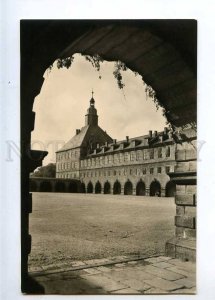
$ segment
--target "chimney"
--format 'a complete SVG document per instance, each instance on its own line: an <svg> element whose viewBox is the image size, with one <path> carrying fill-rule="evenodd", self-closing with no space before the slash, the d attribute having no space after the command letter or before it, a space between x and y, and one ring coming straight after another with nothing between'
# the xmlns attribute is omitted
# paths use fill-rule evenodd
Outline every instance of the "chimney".
<svg viewBox="0 0 215 300"><path fill-rule="evenodd" d="M113 138L113 142L115 145L117 140L115 138L114 140Z"/></svg>
<svg viewBox="0 0 215 300"><path fill-rule="evenodd" d="M164 134L166 135L168 131L167 127L164 127Z"/></svg>
<svg viewBox="0 0 215 300"><path fill-rule="evenodd" d="M80 133L80 129L76 129L76 135Z"/></svg>
<svg viewBox="0 0 215 300"><path fill-rule="evenodd" d="M129 136L126 136L126 141L129 142Z"/></svg>
<svg viewBox="0 0 215 300"><path fill-rule="evenodd" d="M153 131L149 130L149 138L152 138L152 132Z"/></svg>
<svg viewBox="0 0 215 300"><path fill-rule="evenodd" d="M157 137L157 131L154 131L154 137Z"/></svg>

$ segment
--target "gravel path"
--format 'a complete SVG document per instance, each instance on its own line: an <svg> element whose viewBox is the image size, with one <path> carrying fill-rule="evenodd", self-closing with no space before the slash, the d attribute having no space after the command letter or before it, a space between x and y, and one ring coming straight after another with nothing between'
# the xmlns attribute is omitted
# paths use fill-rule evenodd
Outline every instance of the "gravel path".
<svg viewBox="0 0 215 300"><path fill-rule="evenodd" d="M35 266L66 262L69 260L80 260L96 258L102 258L120 255L128 255L132 254L151 255L164 253L165 242L174 235L174 224L175 206L173 198L164 198L132 196L110 195L76 194L48 193L33 193L33 211L30 217L30 233L32 236L32 250L29 259L29 265Z"/></svg>

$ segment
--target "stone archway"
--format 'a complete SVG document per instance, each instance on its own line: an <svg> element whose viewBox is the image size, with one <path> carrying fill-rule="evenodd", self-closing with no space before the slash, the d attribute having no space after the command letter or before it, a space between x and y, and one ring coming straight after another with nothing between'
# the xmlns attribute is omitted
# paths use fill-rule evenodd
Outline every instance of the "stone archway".
<svg viewBox="0 0 215 300"><path fill-rule="evenodd" d="M193 20L141 20L137 22L130 20L103 20L84 20L77 25L77 21L61 20L39 20L37 27L33 21L21 20L21 27L21 121L21 138L22 167L21 178L22 183L21 194L21 209L22 213L21 220L22 234L21 238L22 250L22 292L29 292L29 286L32 286L28 273L27 263L30 244L28 223L29 205L31 198L29 191L29 173L42 165L43 158L48 154L44 151L34 151L30 149L30 134L34 127L35 114L32 110L34 99L39 93L42 85L44 72L57 57L67 57L76 52L81 52L91 55L98 54L107 60L120 60L126 63L130 69L137 71L144 77L145 81L155 89L160 102L166 110L168 119L173 126L180 127L196 121L196 69L197 53L196 49L197 31L197 22ZM192 197L195 193L196 177L196 168L187 173L186 166L187 162L180 162L180 167L175 169L176 177L173 173L169 176L178 180L185 190L188 183L191 187ZM196 159L195 151L187 161ZM56 41L52 39L56 32L60 32ZM192 205L195 209L196 204L195 200ZM193 232L195 236L195 228L192 228ZM186 199L186 191L183 198Z"/></svg>
<svg viewBox="0 0 215 300"><path fill-rule="evenodd" d="M93 186L92 182L89 182L87 186L87 193L93 193Z"/></svg>
<svg viewBox="0 0 215 300"><path fill-rule="evenodd" d="M40 184L40 191L43 192L52 192L52 186L50 182L46 181L42 181Z"/></svg>
<svg viewBox="0 0 215 300"><path fill-rule="evenodd" d="M133 186L131 182L132 181L127 181L124 186L124 195L132 195L133 193Z"/></svg>
<svg viewBox="0 0 215 300"><path fill-rule="evenodd" d="M113 194L121 194L121 185L119 181L116 181L113 186Z"/></svg>
<svg viewBox="0 0 215 300"><path fill-rule="evenodd" d="M109 182L107 182L109 181L105 182L104 187L104 194L110 194L111 192L111 186Z"/></svg>
<svg viewBox="0 0 215 300"><path fill-rule="evenodd" d="M101 183L98 181L95 186L95 194L100 194L101 192L102 186L101 188Z"/></svg>
<svg viewBox="0 0 215 300"><path fill-rule="evenodd" d="M153 181L152 182L150 186L150 196L156 196L160 197L161 195L161 186L159 182L160 181L155 180Z"/></svg>
<svg viewBox="0 0 215 300"><path fill-rule="evenodd" d="M73 193L77 193L78 191L77 183L73 182L71 182L70 184L69 182L68 191L68 192Z"/></svg>
<svg viewBox="0 0 215 300"><path fill-rule="evenodd" d="M66 192L66 190L65 183L63 182L59 182L61 181L55 183L55 192Z"/></svg>
<svg viewBox="0 0 215 300"><path fill-rule="evenodd" d="M169 181L166 185L165 189L166 197L174 197L176 192L176 185L173 181Z"/></svg>
<svg viewBox="0 0 215 300"><path fill-rule="evenodd" d="M141 196L145 195L145 191L146 187L145 189L145 184L142 180L138 182L136 188L136 195L140 196L143 195Z"/></svg>
<svg viewBox="0 0 215 300"><path fill-rule="evenodd" d="M86 193L86 188L85 183L82 182L80 186L80 192L82 193Z"/></svg>

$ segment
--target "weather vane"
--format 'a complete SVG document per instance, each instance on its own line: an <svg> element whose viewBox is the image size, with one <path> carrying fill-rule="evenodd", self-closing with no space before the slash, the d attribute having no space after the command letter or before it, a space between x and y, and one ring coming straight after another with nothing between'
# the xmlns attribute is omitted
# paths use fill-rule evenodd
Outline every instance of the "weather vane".
<svg viewBox="0 0 215 300"><path fill-rule="evenodd" d="M92 88L92 99L93 97L94 92Z"/></svg>

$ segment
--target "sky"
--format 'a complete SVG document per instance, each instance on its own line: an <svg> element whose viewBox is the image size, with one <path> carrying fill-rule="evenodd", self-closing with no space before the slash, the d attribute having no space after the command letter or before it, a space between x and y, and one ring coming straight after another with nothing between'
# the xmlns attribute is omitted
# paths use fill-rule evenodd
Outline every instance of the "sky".
<svg viewBox="0 0 215 300"><path fill-rule="evenodd" d="M157 109L152 99L147 96L145 90L145 85L140 75L135 75L132 71L128 69L122 72L122 80L125 85L123 90L119 89L117 82L113 75L114 67L114 62L103 61L99 73L84 57L79 54L75 54L73 63L69 69L65 68L58 69L55 61L51 70L47 70L44 74L44 81L39 95L35 98L33 110L36 112L35 125L32 135L32 149L49 151L49 153L43 161L43 166L56 161L55 151L75 135L75 130L79 129L85 125L85 115L89 106L89 101L92 96L92 88L94 92L95 105L99 118L98 122L100 127L108 133L113 139L122 140L127 136L131 137L135 137L147 134L149 130L155 130L162 131L166 124L166 120L162 113L162 109Z"/></svg>

